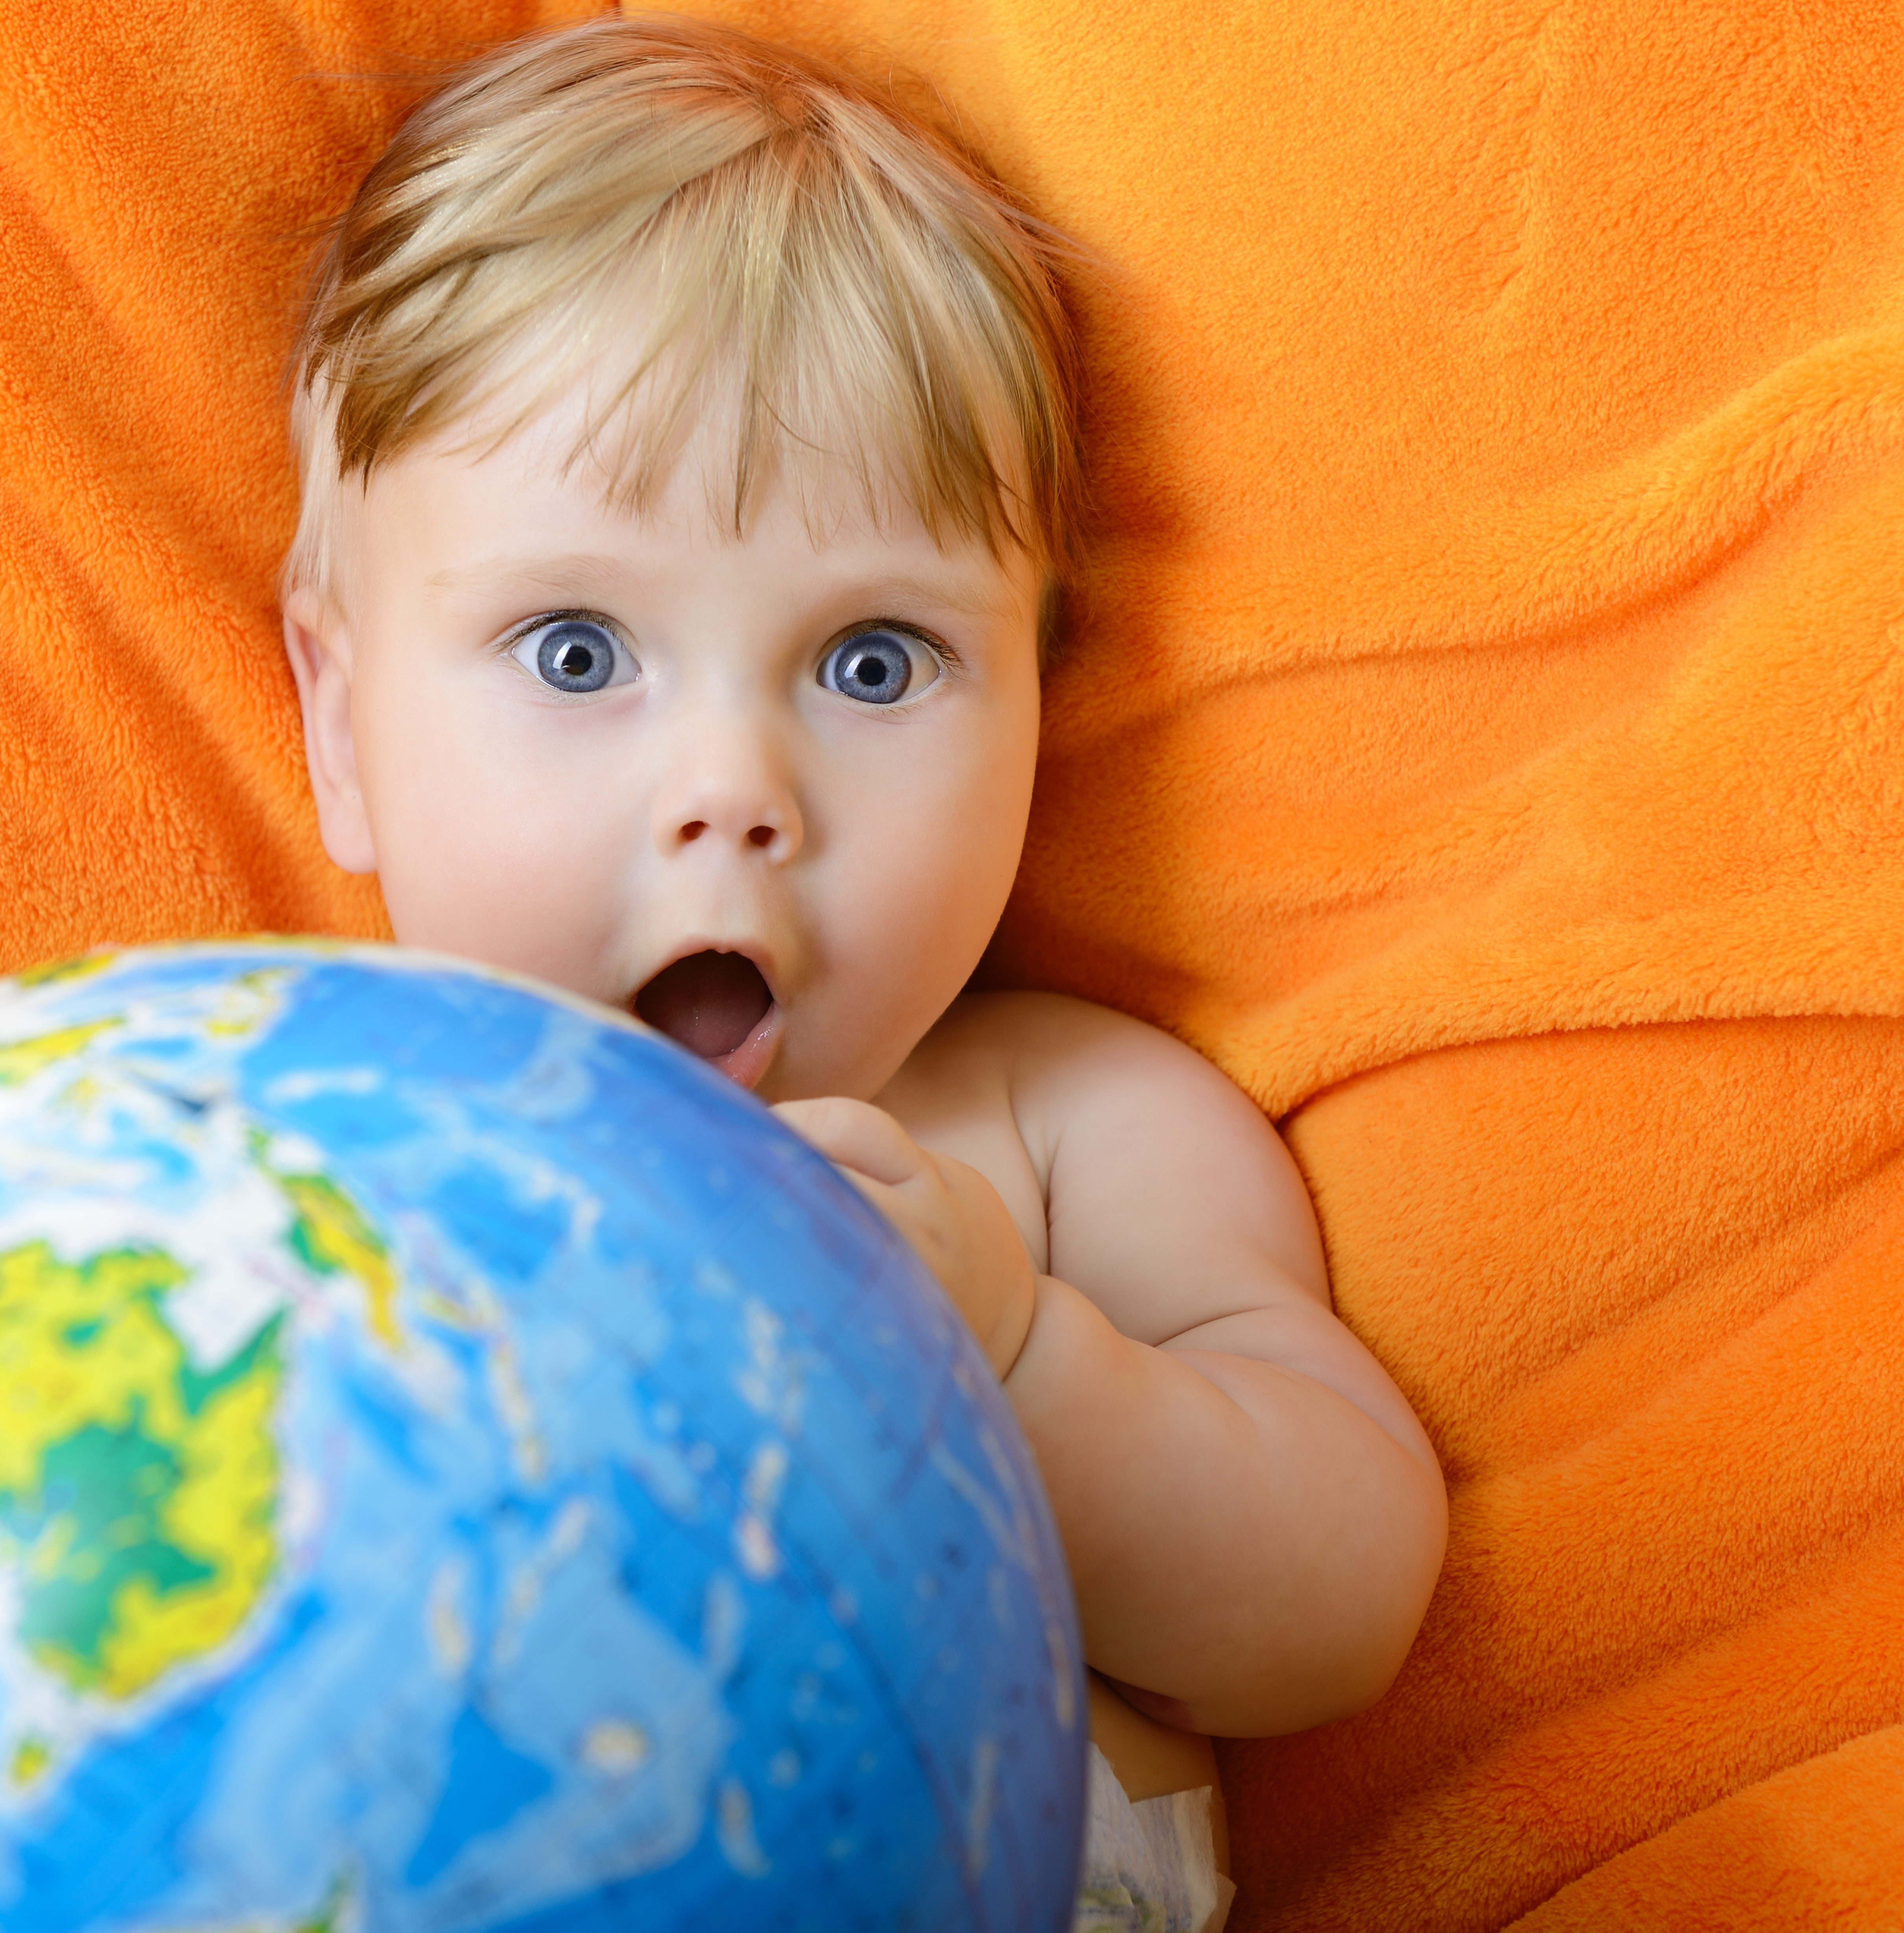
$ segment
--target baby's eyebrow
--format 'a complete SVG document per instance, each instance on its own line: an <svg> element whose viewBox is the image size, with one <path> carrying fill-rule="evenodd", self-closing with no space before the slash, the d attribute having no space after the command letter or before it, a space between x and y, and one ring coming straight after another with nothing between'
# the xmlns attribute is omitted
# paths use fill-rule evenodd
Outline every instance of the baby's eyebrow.
<svg viewBox="0 0 1904 1933"><path fill-rule="evenodd" d="M986 618L1004 616L1011 607L1008 594L993 585L978 583L949 571L943 576L925 571L854 583L851 591L869 615L901 616L918 599L969 618Z"/></svg>
<svg viewBox="0 0 1904 1933"><path fill-rule="evenodd" d="M509 592L562 596L626 586L629 574L625 561L600 554L576 553L487 561L466 567L449 566L432 573L424 580L430 588L483 595ZM836 588L836 601L851 601L862 615L902 617L920 601L969 617L984 619L1003 616L1010 606L1008 596L990 582L978 582L954 568L938 572L927 569L915 572L901 571L850 581Z"/></svg>
<svg viewBox="0 0 1904 1933"><path fill-rule="evenodd" d="M542 591L559 594L591 585L599 585L625 580L626 568L617 559L596 554L577 553L551 558L539 556L491 561L465 567L452 566L432 573L425 580L429 588L485 592L503 590Z"/></svg>

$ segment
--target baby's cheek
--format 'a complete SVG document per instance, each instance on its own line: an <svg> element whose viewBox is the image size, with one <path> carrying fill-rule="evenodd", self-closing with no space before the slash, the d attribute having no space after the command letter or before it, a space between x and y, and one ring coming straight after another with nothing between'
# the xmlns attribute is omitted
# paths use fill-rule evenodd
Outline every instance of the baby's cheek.
<svg viewBox="0 0 1904 1933"><path fill-rule="evenodd" d="M545 979L572 990L611 998L621 991L593 985L611 925L614 896L605 888L614 873L617 846L614 826L601 813L572 808L559 797L508 783L508 776L469 758L464 747L443 747L425 740L374 814L382 887L397 940Z"/></svg>

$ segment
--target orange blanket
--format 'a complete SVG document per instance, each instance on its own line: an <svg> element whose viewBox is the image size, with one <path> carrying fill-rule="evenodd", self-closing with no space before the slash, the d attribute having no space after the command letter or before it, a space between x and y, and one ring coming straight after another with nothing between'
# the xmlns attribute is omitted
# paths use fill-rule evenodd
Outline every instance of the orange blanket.
<svg viewBox="0 0 1904 1933"><path fill-rule="evenodd" d="M1437 1439L1454 1485L1451 1558L1422 1639L1392 1695L1362 1719L1296 1739L1225 1747L1242 1891L1237 1928L1873 1928L1904 1919L1904 29L1893 10L1751 0L1289 0L1226 10L1161 0L721 0L729 17L929 74L1040 209L1098 254L1081 287L1101 531L1053 701L1032 843L995 970L1127 1006L1194 1040L1282 1117L1320 1203L1341 1309L1398 1375ZM276 389L303 227L332 209L386 131L399 94L334 75L416 64L557 11L526 0L257 0L143 14L74 0L0 26L0 628L8 661L0 717L1 965L112 939L269 927L377 930L375 898L326 868L301 788L291 693L274 644L272 579L292 510Z"/></svg>

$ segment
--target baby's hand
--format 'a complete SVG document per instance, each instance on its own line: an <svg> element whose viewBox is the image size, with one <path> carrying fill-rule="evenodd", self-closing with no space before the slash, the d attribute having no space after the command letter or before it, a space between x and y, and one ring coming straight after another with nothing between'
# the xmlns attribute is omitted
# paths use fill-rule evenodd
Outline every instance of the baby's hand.
<svg viewBox="0 0 1904 1933"><path fill-rule="evenodd" d="M773 1110L788 1126L827 1156L908 1240L966 1321L1002 1380L1016 1362L1031 1326L1036 1297L1036 1277L1022 1237L995 1188L978 1170L919 1146L890 1115L870 1104L841 1097L782 1102Z"/></svg>

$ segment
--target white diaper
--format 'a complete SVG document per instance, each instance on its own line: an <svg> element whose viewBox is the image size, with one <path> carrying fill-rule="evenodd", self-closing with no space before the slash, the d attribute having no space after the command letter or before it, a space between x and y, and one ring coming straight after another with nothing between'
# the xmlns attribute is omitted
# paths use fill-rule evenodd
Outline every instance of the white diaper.
<svg viewBox="0 0 1904 1933"><path fill-rule="evenodd" d="M1233 1883L1215 1870L1211 1811L1212 1790L1207 1787L1132 1803L1101 1752L1094 1743L1089 1747L1089 1790L1084 1856L1072 1933L1221 1933L1236 1892Z"/></svg>

